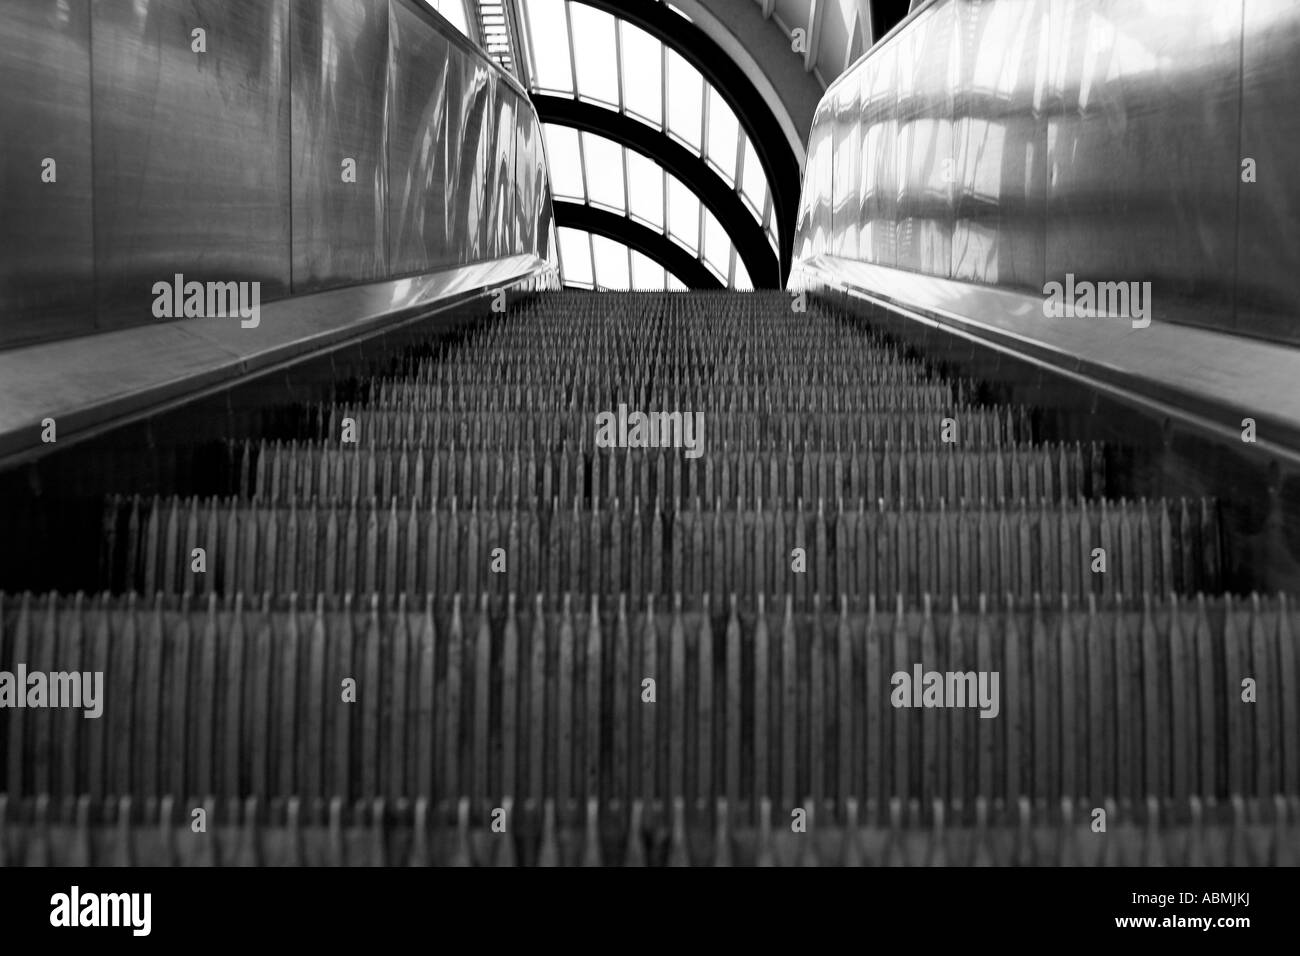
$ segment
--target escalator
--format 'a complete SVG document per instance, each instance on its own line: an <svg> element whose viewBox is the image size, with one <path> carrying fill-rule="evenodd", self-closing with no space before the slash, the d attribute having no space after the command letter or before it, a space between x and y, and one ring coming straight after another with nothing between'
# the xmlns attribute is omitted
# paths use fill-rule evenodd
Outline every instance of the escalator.
<svg viewBox="0 0 1300 956"><path fill-rule="evenodd" d="M516 864L1272 864L1294 862L1300 839L1294 612L1283 598L1240 593L1225 564L1232 534L1215 500L1142 496L1128 450L1049 408L1017 405L997 383L963 376L858 315L786 293L546 293L523 297L452 332L418 328L313 389L289 379L281 398L222 432L191 407L148 441L78 458L77 481L23 491L29 504L10 507L10 534L83 557L12 562L5 576L22 584L0 597L0 671L83 676L83 698L102 673L101 717L83 720L82 710L16 706L4 724L0 849L10 862Z"/></svg>

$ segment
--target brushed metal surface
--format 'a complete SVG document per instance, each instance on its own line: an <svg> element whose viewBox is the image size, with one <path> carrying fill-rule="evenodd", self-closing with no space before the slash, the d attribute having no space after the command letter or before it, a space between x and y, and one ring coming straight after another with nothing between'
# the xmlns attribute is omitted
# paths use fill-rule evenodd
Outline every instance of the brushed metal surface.
<svg viewBox="0 0 1300 956"><path fill-rule="evenodd" d="M841 86L833 100L833 161L832 232L835 237L833 254L844 257L857 258L859 231L857 224L862 214L860 194L861 173L860 169L862 140L860 118L861 108L861 83L848 83Z"/></svg>
<svg viewBox="0 0 1300 956"><path fill-rule="evenodd" d="M951 272L953 217L951 190L953 177L952 128L953 106L948 74L954 31L955 5L945 4L926 9L898 39L898 125L896 159L899 167L897 216L897 266L944 277Z"/></svg>
<svg viewBox="0 0 1300 956"><path fill-rule="evenodd" d="M482 218L486 210L485 175L487 168L486 149L493 127L486 112L491 102L490 71L473 61L452 59L448 63L449 110L448 137L448 157L449 179L456 186L449 194L450 234L458 237L455 251L458 262L472 262L484 257L482 239Z"/></svg>
<svg viewBox="0 0 1300 956"><path fill-rule="evenodd" d="M834 140L833 134L834 120L833 104L824 100L816 113L813 127L809 136L808 161L804 173L804 182L798 217L798 234L800 238L795 244L796 254L804 256L818 255L829 252L829 245L833 240L833 218L834 186L832 177ZM802 241L803 251L798 253Z"/></svg>
<svg viewBox="0 0 1300 956"><path fill-rule="evenodd" d="M151 320L152 284L183 272L187 281L260 281L263 302L288 293L290 280L288 33L289 0L196 0L182 5L166 0L98 0L92 10L96 289L98 327L111 328ZM207 53L192 52L192 30L206 29Z"/></svg>
<svg viewBox="0 0 1300 956"><path fill-rule="evenodd" d="M6 0L0 6L0 169L4 173L0 196L0 348L37 340L93 331L92 173L89 52L90 36L90 0ZM53 159L56 182L42 182L43 161Z"/></svg>
<svg viewBox="0 0 1300 956"><path fill-rule="evenodd" d="M0 148L5 174L0 223L0 349L137 325L155 325L153 285L181 274L186 281L259 282L262 305L288 296L393 277L437 273L453 265L548 252L553 213L537 117L522 88L416 0L14 0L0 6ZM280 333L215 318L212 335L231 325L255 347ZM58 162L58 182L41 185L41 160L50 155ZM344 181L344 159L355 161L356 182ZM196 29L204 30L205 50L193 49ZM516 126L529 129L516 146Z"/></svg>
<svg viewBox="0 0 1300 956"><path fill-rule="evenodd" d="M517 247L518 231L515 224L514 179L517 117L519 109L519 98L503 84L497 87L495 112L496 120L493 159L493 198L492 235L488 254L494 257L500 255L502 251Z"/></svg>
<svg viewBox="0 0 1300 956"><path fill-rule="evenodd" d="M1241 157L1256 160L1256 182L1239 184L1237 327L1241 332L1300 343L1300 189L1296 185L1297 153L1300 146L1300 24L1295 0L1247 0L1244 10Z"/></svg>
<svg viewBox="0 0 1300 956"><path fill-rule="evenodd" d="M180 320L116 330L95 336L93 349L77 338L0 352L0 466L8 466L12 457L44 454L54 447L40 443L40 420L53 414L58 421L60 448L89 432L119 423L122 418L192 397L193 393L233 381L343 341L394 327L401 322L494 288L521 289L546 277L550 266L533 255L518 255L406 278L388 280L282 299L265 307L257 335L249 335L235 323L208 323Z"/></svg>
<svg viewBox="0 0 1300 956"><path fill-rule="evenodd" d="M796 247L805 256L839 250L845 258L1041 294L1045 282L1073 275L1077 280L1150 282L1152 318L1300 343L1295 304L1300 293L1300 187L1288 173L1300 140L1300 4L1287 0L1192 0L1176 4L1123 0L941 0L924 8L829 88L815 119ZM848 146L854 123L827 108L855 95L860 99L857 158ZM818 161L819 142L833 128L836 142L829 177ZM1257 160L1258 183L1241 182L1242 157ZM834 203L833 237L823 238L823 204ZM848 195L855 164L861 170L855 196ZM857 228L857 253L846 231Z"/></svg>
<svg viewBox="0 0 1300 956"><path fill-rule="evenodd" d="M497 111L500 107L497 78L495 72L485 71L482 77L483 89L482 123L479 128L479 147L476 156L474 185L470 187L480 202L477 219L477 227L479 239L478 260L490 259L497 254L496 243L496 192L498 127L495 119Z"/></svg>
<svg viewBox="0 0 1300 956"><path fill-rule="evenodd" d="M879 62L873 70L863 70L861 90L864 98L863 135L864 164L862 192L865 221L862 227L859 247L862 258L894 267L898 262L898 237L896 227L899 175L896 159L899 121L897 113L898 89L896 80L898 53L896 48L889 46L880 51Z"/></svg>
<svg viewBox="0 0 1300 956"><path fill-rule="evenodd" d="M390 26L391 64L389 75L392 109L389 125L389 262L393 274L405 274L456 261L448 233L448 204L455 191L455 169L447 163L455 149L457 126L448 127L448 73L459 70L465 56L403 4L392 3Z"/></svg>
<svg viewBox="0 0 1300 956"><path fill-rule="evenodd" d="M519 111L516 132L515 166L513 176L517 247L537 254L539 188L546 169L541 168L539 177L539 156L538 129L530 110L525 107Z"/></svg>
<svg viewBox="0 0 1300 956"><path fill-rule="evenodd" d="M1238 80L1241 48L1241 0L1185 0L1176 7L1111 0L1078 3L1054 0L1048 62L1068 64L1053 79L1060 106L1049 115L1047 209L1046 280L1064 280L1067 274L1095 281L1151 281L1152 319L1231 328L1237 177Z"/></svg>
<svg viewBox="0 0 1300 956"><path fill-rule="evenodd" d="M290 93L292 105L292 288L296 294L388 275L387 249L389 37L388 4L362 0L292 0ZM397 77L428 72L428 62L418 69L408 62ZM344 162L353 162L355 181L345 181Z"/></svg>
<svg viewBox="0 0 1300 956"><path fill-rule="evenodd" d="M1047 150L1046 89L1038 86L1040 58L1047 54L1049 0L1026 0L1018 4L958 4L954 101L954 213L952 277L969 281L993 283L1040 293L1044 280ZM1009 219L1018 224L1016 228L1002 228Z"/></svg>

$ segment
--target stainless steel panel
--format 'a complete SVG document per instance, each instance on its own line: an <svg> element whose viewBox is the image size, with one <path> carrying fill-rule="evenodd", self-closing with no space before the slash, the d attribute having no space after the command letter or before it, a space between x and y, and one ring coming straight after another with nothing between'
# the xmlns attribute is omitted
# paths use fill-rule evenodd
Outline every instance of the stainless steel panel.
<svg viewBox="0 0 1300 956"><path fill-rule="evenodd" d="M260 281L262 302L301 291L439 269L453 263L546 249L553 219L536 118L519 90L466 45L440 35L440 22L411 0L63 0L8 0L0 8L0 147L6 188L0 192L0 348L155 321L152 286L181 272L188 281ZM41 184L42 159L57 162L57 182ZM343 183L343 158L356 159L358 182ZM206 51L193 51L191 30L205 30ZM510 107L493 113L497 84ZM515 128L523 122L530 132L515 146Z"/></svg>
<svg viewBox="0 0 1300 956"><path fill-rule="evenodd" d="M4 170L0 202L0 347L90 332L94 329L93 297L92 180L89 49L90 43L90 0L6 0L0 7L0 131L0 169ZM42 183L43 161L54 159L56 182Z"/></svg>
<svg viewBox="0 0 1300 956"><path fill-rule="evenodd" d="M823 102L815 117L813 130L810 136L807 168L805 174L808 178L808 192L810 199L808 214L811 231L811 250L814 255L831 252L833 161L833 112L829 104Z"/></svg>
<svg viewBox="0 0 1300 956"><path fill-rule="evenodd" d="M514 180L518 97L504 84L499 84L497 90L495 151L494 149L495 179L493 218L493 256L500 256L519 249L518 233L514 226Z"/></svg>
<svg viewBox="0 0 1300 956"><path fill-rule="evenodd" d="M858 255L859 219L861 212L858 196L860 178L861 120L860 83L845 83L832 99L834 147L832 178L832 230L834 238L832 245L836 255L855 259Z"/></svg>
<svg viewBox="0 0 1300 956"><path fill-rule="evenodd" d="M863 174L865 182L863 205L865 219L859 247L864 258L882 265L895 266L898 260L896 219L897 215L899 167L897 157L898 120L897 116L898 88L897 81L898 57L897 48L890 44L866 62L873 65L865 71L863 90L864 99Z"/></svg>
<svg viewBox="0 0 1300 956"><path fill-rule="evenodd" d="M182 272L187 281L260 281L263 302L288 293L290 280L288 0L192 0L184 5L164 0L98 0L92 17L96 291L99 327L108 328L151 321L152 285ZM206 29L207 53L191 51L191 30Z"/></svg>
<svg viewBox="0 0 1300 956"><path fill-rule="evenodd" d="M939 276L950 275L953 222L952 184L953 174L952 129L953 99L948 77L948 63L955 33L955 4L949 3L926 9L898 39L898 129L895 154L900 172L897 216L898 266Z"/></svg>
<svg viewBox="0 0 1300 956"><path fill-rule="evenodd" d="M1239 166L1236 177L1239 198L1237 314L1238 331L1300 344L1300 188L1296 187L1297 151L1300 146L1300 5L1293 0L1248 0L1245 5L1242 96L1241 157L1256 160L1255 183L1243 183Z"/></svg>
<svg viewBox="0 0 1300 956"><path fill-rule="evenodd" d="M1300 135L1300 5L1292 0L1189 0L1179 4L1125 0L950 0L933 4L832 86L817 113L810 154L831 128L840 129L825 107L860 90L862 143L857 259L1041 294L1047 280L1150 281L1153 317L1300 343L1294 304L1300 296L1300 189L1290 172ZM834 197L836 233L853 206L839 175L828 185L817 162L809 160L796 247L803 257L826 250L819 211ZM1257 183L1241 183L1242 158L1256 160ZM851 244L834 247L851 257Z"/></svg>
<svg viewBox="0 0 1300 956"><path fill-rule="evenodd" d="M476 190L482 201L478 219L480 247L479 254L481 259L495 258L499 253L497 246L496 213L498 208L496 190L498 166L497 161L497 145L498 129L496 118L499 107L498 83L496 74L491 71L484 71L485 92L482 106L483 120L480 130L480 142L477 157L477 180L479 184Z"/></svg>
<svg viewBox="0 0 1300 956"><path fill-rule="evenodd" d="M473 86L475 93L471 102L476 112L475 120L467 126L472 131L474 147L473 164L461 170L470 176L465 188L469 205L467 209L467 234L474 236L476 244L467 261L481 261L493 258L496 252L491 246L492 230L494 159L496 128L494 117L496 102L496 74L485 67L475 64Z"/></svg>
<svg viewBox="0 0 1300 956"><path fill-rule="evenodd" d="M1053 83L1062 101L1048 122L1050 176L1048 183L1046 278L1064 280L1066 274L1096 281L1151 281L1152 317L1157 320L1174 316L1185 322L1224 327L1232 309L1236 182L1241 0L1185 0L1176 10L1162 4L1135 4L1128 0L1097 0L1084 4L1053 0L1051 63L1063 64Z"/></svg>
<svg viewBox="0 0 1300 956"><path fill-rule="evenodd" d="M293 292L299 293L387 276L388 116L388 5L367 0L292 0L292 32L291 77L292 112ZM344 160L355 162L355 182L344 182ZM422 74L430 68L426 62L417 70Z"/></svg>
<svg viewBox="0 0 1300 956"><path fill-rule="evenodd" d="M469 240L464 231L464 216L462 209L465 199L461 186L463 159L466 153L465 128L468 118L465 101L466 92L472 85L472 66L452 47L449 52L446 68L446 105L443 118L445 149L445 221L447 237L457 237L457 244L449 246L448 252L455 262L469 261L464 250Z"/></svg>
<svg viewBox="0 0 1300 956"><path fill-rule="evenodd" d="M423 272L458 261L454 244L459 234L448 229L447 208L455 182L448 174L449 156L454 155L456 140L446 127L451 93L448 83L448 70L454 71L463 55L402 2L391 3L389 35L390 49L389 184L389 265L392 276Z"/></svg>
<svg viewBox="0 0 1300 956"><path fill-rule="evenodd" d="M1047 127L1044 103L1046 76L1039 68L1048 38L1050 0L1025 0L1016 4L961 1L956 4L958 20L954 59L954 217L952 276L959 279L1025 289L1040 294L1044 281Z"/></svg>
<svg viewBox="0 0 1300 956"><path fill-rule="evenodd" d="M471 262L486 258L483 248L483 218L487 205L484 179L488 170L487 149L494 128L485 111L492 100L488 69L467 58L459 58L454 55L449 61L449 176L451 187L451 227L448 235L455 237L457 262Z"/></svg>
<svg viewBox="0 0 1300 956"><path fill-rule="evenodd" d="M532 114L525 103L519 111L517 120L513 202L517 247L524 252L537 253L537 211L539 200L538 155L537 128Z"/></svg>

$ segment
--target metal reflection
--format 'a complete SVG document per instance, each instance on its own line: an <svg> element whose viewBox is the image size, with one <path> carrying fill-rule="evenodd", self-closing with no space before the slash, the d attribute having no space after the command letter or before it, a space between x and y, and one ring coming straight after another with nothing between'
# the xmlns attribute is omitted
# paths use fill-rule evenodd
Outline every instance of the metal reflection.
<svg viewBox="0 0 1300 956"><path fill-rule="evenodd" d="M6 170L4 188L0 193L0 347L94 331L90 84L90 9L87 3L56 3L49 0L9 0L0 7L0 128L8 132L0 142L0 166Z"/></svg>
<svg viewBox="0 0 1300 956"><path fill-rule="evenodd" d="M1080 279L1151 281L1157 318L1300 342L1293 306L1300 293L1300 192L1286 174L1300 137L1300 5L1290 0L1189 0L1176 6L1132 0L945 0L932 5L831 87L812 129L796 249L799 255L830 254L919 272L1040 293L1045 282L1069 273ZM1246 158L1277 175L1244 182ZM857 99L857 112L828 107ZM823 146L833 129L833 149Z"/></svg>
<svg viewBox="0 0 1300 956"><path fill-rule="evenodd" d="M158 321L150 313L157 281L260 282L263 304L296 293L434 272L462 263L550 253L553 213L537 119L519 87L415 0L83 0L8 0L0 6L0 121L7 178L0 205L0 347ZM57 158L57 188L40 189L44 158ZM515 140L521 122L533 131Z"/></svg>
<svg viewBox="0 0 1300 956"><path fill-rule="evenodd" d="M449 74L465 58L442 37L401 4L392 4L389 34L391 65L388 84L391 112L388 128L388 163L390 170L390 188L388 196L390 274L400 275L452 264L456 259L448 229L448 205L456 170L449 167L449 144L455 143L455 127L448 129Z"/></svg>
<svg viewBox="0 0 1300 956"><path fill-rule="evenodd" d="M338 0L324 5L317 0L293 0L290 92L292 103L293 292L300 293L387 275L388 196L387 117L389 34L388 7L359 0ZM406 116L416 112L403 102Z"/></svg>
<svg viewBox="0 0 1300 956"><path fill-rule="evenodd" d="M182 5L158 0L145 4L106 0L92 4L96 305L99 329L150 322L151 285L180 271L188 281L259 281L263 301L288 294L290 287L290 97L287 75L287 0L233 0ZM201 22L206 52L195 52L192 32Z"/></svg>

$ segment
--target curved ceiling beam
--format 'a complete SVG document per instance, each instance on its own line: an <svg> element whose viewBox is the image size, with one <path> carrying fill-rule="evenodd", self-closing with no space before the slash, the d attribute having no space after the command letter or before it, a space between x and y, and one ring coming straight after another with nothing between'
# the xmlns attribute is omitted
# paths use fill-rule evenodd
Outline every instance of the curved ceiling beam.
<svg viewBox="0 0 1300 956"><path fill-rule="evenodd" d="M722 285L703 263L684 248L667 237L627 217L584 204L555 199L553 203L556 227L569 227L604 236L624 244L658 262L690 289L723 289Z"/></svg>
<svg viewBox="0 0 1300 956"><path fill-rule="evenodd" d="M805 164L807 140L816 108L824 91L823 85L803 67L799 55L792 51L791 41L776 23L764 16L763 8L751 0L674 0L674 4L691 18L739 67L772 108L801 167Z"/></svg>
<svg viewBox="0 0 1300 956"><path fill-rule="evenodd" d="M736 191L702 159L670 137L644 123L611 109L562 96L533 94L531 98L542 123L572 127L605 137L646 156L675 176L696 194L727 232L756 288L781 288L783 284L779 261L762 228Z"/></svg>
<svg viewBox="0 0 1300 956"><path fill-rule="evenodd" d="M666 4L644 0L578 0L635 24L675 50L701 73L729 103L758 154L771 190L779 239L782 278L788 276L801 186L801 165L773 108L738 64L704 30L671 10Z"/></svg>

